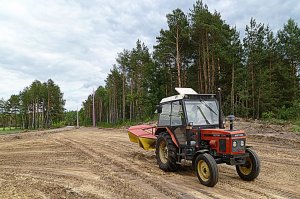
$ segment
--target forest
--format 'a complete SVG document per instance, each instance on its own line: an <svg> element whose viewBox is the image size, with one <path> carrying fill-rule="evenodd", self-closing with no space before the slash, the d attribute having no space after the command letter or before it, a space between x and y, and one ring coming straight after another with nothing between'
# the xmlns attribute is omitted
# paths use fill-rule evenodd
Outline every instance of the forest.
<svg viewBox="0 0 300 199"><path fill-rule="evenodd" d="M37 80L33 82L30 86L26 87L18 94L13 94L8 100L0 99L0 125L5 131L5 128L32 129L37 129L54 127L58 127L64 124L64 107L65 101L63 98L63 94L60 90L59 86L55 84L53 80L50 79L46 82L41 82Z"/></svg>
<svg viewBox="0 0 300 199"><path fill-rule="evenodd" d="M98 87L94 94L96 120L98 125L115 124L131 121L145 121L154 117L155 107L163 97L175 94L174 87L190 87L200 93L215 93L218 87L222 88L223 110L225 115L233 114L239 117L258 119L265 118L276 118L286 120L294 120L300 117L300 85L299 81L300 69L300 30L295 20L289 19L279 31L273 33L268 24L259 23L253 18L249 19L250 23L245 26L244 38L241 38L240 34L236 29L225 22L217 11L210 13L208 6L197 0L187 14L180 9L176 9L166 15L168 28L160 30L156 38L156 43L153 47L153 53L142 41L137 40L135 48L125 49L116 56L116 61L106 79L105 84ZM93 95L91 93L83 103L79 114L82 125L92 125ZM69 112L69 117L74 119L75 112Z"/></svg>

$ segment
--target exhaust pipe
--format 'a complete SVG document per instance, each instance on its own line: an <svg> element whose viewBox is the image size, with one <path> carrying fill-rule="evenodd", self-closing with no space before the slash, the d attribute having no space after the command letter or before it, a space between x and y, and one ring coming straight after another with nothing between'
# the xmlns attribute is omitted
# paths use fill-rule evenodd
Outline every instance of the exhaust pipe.
<svg viewBox="0 0 300 199"><path fill-rule="evenodd" d="M230 124L230 131L233 131L233 122L235 118L235 116L233 115L229 115L228 117Z"/></svg>
<svg viewBox="0 0 300 199"><path fill-rule="evenodd" d="M221 88L218 88L217 95L219 110L219 127L220 129L224 129L223 121L222 116L221 101Z"/></svg>

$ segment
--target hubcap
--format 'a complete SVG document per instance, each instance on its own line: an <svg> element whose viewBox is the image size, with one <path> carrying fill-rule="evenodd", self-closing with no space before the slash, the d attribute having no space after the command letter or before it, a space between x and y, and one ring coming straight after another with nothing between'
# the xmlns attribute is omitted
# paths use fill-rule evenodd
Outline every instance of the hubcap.
<svg viewBox="0 0 300 199"><path fill-rule="evenodd" d="M161 141L159 148L159 153L160 159L162 163L166 164L168 160L168 150L166 144L166 142L165 141Z"/></svg>
<svg viewBox="0 0 300 199"><path fill-rule="evenodd" d="M197 168L198 166L198 173L200 177L203 181L208 181L210 176L210 172L209 168L207 164L204 160L200 160L198 163Z"/></svg>
<svg viewBox="0 0 300 199"><path fill-rule="evenodd" d="M239 166L240 172L244 175L248 175L250 174L252 170L252 165L253 167L251 159L248 157L246 160L246 161L245 165L241 165Z"/></svg>

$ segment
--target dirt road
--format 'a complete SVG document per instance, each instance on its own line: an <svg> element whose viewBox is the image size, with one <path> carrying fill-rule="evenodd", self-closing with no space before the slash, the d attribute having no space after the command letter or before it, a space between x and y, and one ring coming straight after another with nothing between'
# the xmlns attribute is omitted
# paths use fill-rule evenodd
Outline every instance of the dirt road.
<svg viewBox="0 0 300 199"><path fill-rule="evenodd" d="M275 140L262 139L255 137L249 138L248 143L254 147L261 159L262 168L259 177L253 182L242 181L237 175L234 167L219 164L219 183L213 188L206 187L200 184L188 163L179 171L175 173L165 173L158 168L155 158L154 151L145 151L137 146L137 144L129 142L126 129L102 129L84 128L59 132L12 135L0 137L0 198L144 198L269 198L300 198L300 145L296 143L289 145L288 141L283 143Z"/></svg>

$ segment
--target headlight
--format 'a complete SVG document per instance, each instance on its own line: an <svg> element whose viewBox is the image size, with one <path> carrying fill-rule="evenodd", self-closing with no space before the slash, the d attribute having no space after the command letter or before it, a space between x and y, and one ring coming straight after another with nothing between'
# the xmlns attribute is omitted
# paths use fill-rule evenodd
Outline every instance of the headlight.
<svg viewBox="0 0 300 199"><path fill-rule="evenodd" d="M235 141L233 141L233 147L236 147L237 146L237 142Z"/></svg>
<svg viewBox="0 0 300 199"><path fill-rule="evenodd" d="M244 140L241 140L240 146L241 145L243 147L245 143L244 144Z"/></svg>

